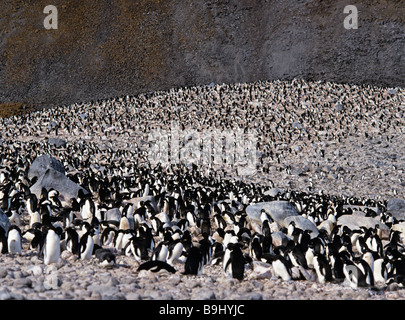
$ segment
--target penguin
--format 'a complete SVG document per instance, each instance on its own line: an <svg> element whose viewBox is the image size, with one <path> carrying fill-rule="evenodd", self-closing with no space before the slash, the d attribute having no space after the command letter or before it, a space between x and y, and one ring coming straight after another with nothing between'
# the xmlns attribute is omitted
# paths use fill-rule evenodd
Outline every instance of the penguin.
<svg viewBox="0 0 405 320"><path fill-rule="evenodd" d="M45 266L53 263L57 264L59 261L61 251L60 246L60 235L62 231L60 228L56 228L50 227L47 231L45 238L45 242L43 248L44 262Z"/></svg>
<svg viewBox="0 0 405 320"><path fill-rule="evenodd" d="M133 256L134 256L135 260L139 262L143 260L147 260L149 258L148 253L146 242L146 238L145 237L141 237L133 236L129 241L127 245L130 249ZM124 248L124 253L126 250L126 248Z"/></svg>
<svg viewBox="0 0 405 320"><path fill-rule="evenodd" d="M229 245L231 244L235 244L239 243L237 236L232 236L229 240L227 245L225 247L225 242L224 244L225 250L223 258L222 264L224 271L226 271L226 267L230 258L230 256L232 245L230 248Z"/></svg>
<svg viewBox="0 0 405 320"><path fill-rule="evenodd" d="M298 244L296 245L295 245L293 240L290 240L287 244L286 251L293 265L297 267L301 266L306 269L308 269L307 261L306 260L305 255Z"/></svg>
<svg viewBox="0 0 405 320"><path fill-rule="evenodd" d="M351 288L356 289L359 287L363 287L367 286L365 277L361 270L354 264L354 262L344 257L344 261L343 270L345 277L345 278L348 282Z"/></svg>
<svg viewBox="0 0 405 320"><path fill-rule="evenodd" d="M41 255L44 243L45 243L45 236L43 232L41 230L41 223L37 222L38 223L34 223L33 227L23 232L22 237L29 242L29 248L37 250L38 255Z"/></svg>
<svg viewBox="0 0 405 320"><path fill-rule="evenodd" d="M79 236L77 232L74 228L70 227L67 227L65 230L65 239L66 249L72 253L74 254L78 254L79 252Z"/></svg>
<svg viewBox="0 0 405 320"><path fill-rule="evenodd" d="M5 229L4 228L0 226L0 252L3 254L8 253L8 243Z"/></svg>
<svg viewBox="0 0 405 320"><path fill-rule="evenodd" d="M22 241L21 237L22 235L21 230L18 226L14 225L11 225L8 230L7 240L8 246L8 252L12 254L16 254L21 255L22 251Z"/></svg>
<svg viewBox="0 0 405 320"><path fill-rule="evenodd" d="M102 246L114 246L114 241L117 235L117 230L114 228L107 226L109 227L104 228L104 229L101 235L100 241Z"/></svg>
<svg viewBox="0 0 405 320"><path fill-rule="evenodd" d="M62 208L62 204L60 200L59 199L59 191L56 190L52 188L48 191L48 199L50 202L52 207L56 209L57 208Z"/></svg>
<svg viewBox="0 0 405 320"><path fill-rule="evenodd" d="M79 247L78 254L80 259L83 260L88 260L90 259L92 254L93 254L94 241L93 237L94 231L90 230L81 236L79 243Z"/></svg>
<svg viewBox="0 0 405 320"><path fill-rule="evenodd" d="M257 234L255 235L254 235L250 243L250 253L253 259L258 260L260 261L263 253L263 249L262 249L260 236Z"/></svg>
<svg viewBox="0 0 405 320"><path fill-rule="evenodd" d="M387 260L383 258L379 258L374 261L374 267L373 274L375 283L386 283L388 277Z"/></svg>
<svg viewBox="0 0 405 320"><path fill-rule="evenodd" d="M342 281L345 277L343 270L343 265L344 267L342 255L348 255L348 253L346 252L337 252L333 253L329 256L330 264L332 270L332 274L335 280L340 281Z"/></svg>
<svg viewBox="0 0 405 320"><path fill-rule="evenodd" d="M174 267L163 261L155 260L152 260L145 262L140 265L137 270L138 272L142 270L148 270L155 273L159 272L164 271L172 273L176 273L176 269Z"/></svg>
<svg viewBox="0 0 405 320"><path fill-rule="evenodd" d="M27 197L25 201L26 201L26 208L30 217L30 228L32 228L33 224L37 222L41 222L41 219L38 207L38 200L35 194L34 193L30 193Z"/></svg>
<svg viewBox="0 0 405 320"><path fill-rule="evenodd" d="M114 266L115 266L116 261L116 257L110 249L101 248L97 248L94 253L96 257L99 261L99 265L105 268L111 268Z"/></svg>
<svg viewBox="0 0 405 320"><path fill-rule="evenodd" d="M277 254L270 255L266 255L267 261L271 263L273 268L274 274L275 276L280 278L285 281L289 281L292 280L291 265L291 263L279 253L275 253Z"/></svg>
<svg viewBox="0 0 405 320"><path fill-rule="evenodd" d="M118 228L123 230L134 229L134 221L132 215L133 210L133 206L130 204L126 204L122 211L120 222Z"/></svg>
<svg viewBox="0 0 405 320"><path fill-rule="evenodd" d="M199 241L200 247L200 251L203 257L203 265L208 264L211 262L212 252L212 243L210 239L209 238L209 234L207 233L203 233L203 239Z"/></svg>
<svg viewBox="0 0 405 320"><path fill-rule="evenodd" d="M241 248L239 243L229 243L227 249L231 251L230 252L229 258L226 263L224 270L226 274L230 275L233 278L235 278L241 281L244 277L245 260L244 259Z"/></svg>
<svg viewBox="0 0 405 320"><path fill-rule="evenodd" d="M314 268L316 272L318 278L318 282L323 284L327 282L332 281L332 271L328 261L324 255L320 254L315 254L313 262L314 264Z"/></svg>
<svg viewBox="0 0 405 320"><path fill-rule="evenodd" d="M267 235L269 236L262 237L262 254L274 254L273 245L273 240L271 235Z"/></svg>
<svg viewBox="0 0 405 320"><path fill-rule="evenodd" d="M168 248L169 252L168 256L167 261L168 264L172 265L176 262L178 262L181 255L183 251L184 247L182 242L181 239L176 239L170 243Z"/></svg>
<svg viewBox="0 0 405 320"><path fill-rule="evenodd" d="M95 206L94 202L91 198L87 198L83 200L85 201L84 202L81 207L81 214L83 221L89 222L90 223L92 219L95 215Z"/></svg>
<svg viewBox="0 0 405 320"><path fill-rule="evenodd" d="M266 237L267 236L271 235L271 231L270 227L269 220L267 220L267 219L263 221L262 226L262 235Z"/></svg>
<svg viewBox="0 0 405 320"><path fill-rule="evenodd" d="M365 283L366 286L374 286L374 281L373 272L370 267L368 263L363 259L360 257L358 257L354 259L354 262L355 264L362 273L364 275Z"/></svg>
<svg viewBox="0 0 405 320"><path fill-rule="evenodd" d="M168 249L170 242L169 240L162 240L153 251L152 254L151 260L157 260L165 262L167 261L167 258L169 254L169 249Z"/></svg>
<svg viewBox="0 0 405 320"><path fill-rule="evenodd" d="M218 229L219 228L220 228L224 230L227 226L227 224L225 220L220 213L218 213L214 215L214 221Z"/></svg>
<svg viewBox="0 0 405 320"><path fill-rule="evenodd" d="M203 262L203 258L199 248L195 246L193 246L188 253L186 261L184 267L184 274L186 275L190 274L191 275L202 275L203 271L203 266L204 266Z"/></svg>
<svg viewBox="0 0 405 320"><path fill-rule="evenodd" d="M213 245L213 252L212 254L211 265L219 265L222 261L224 254L224 248L223 244L219 242L215 242Z"/></svg>

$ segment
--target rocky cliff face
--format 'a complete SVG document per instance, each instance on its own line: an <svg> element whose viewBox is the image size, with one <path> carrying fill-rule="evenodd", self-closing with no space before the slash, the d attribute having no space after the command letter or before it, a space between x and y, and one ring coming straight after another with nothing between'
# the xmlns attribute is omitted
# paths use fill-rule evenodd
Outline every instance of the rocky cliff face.
<svg viewBox="0 0 405 320"><path fill-rule="evenodd" d="M324 80L342 82L375 84L387 86L405 86L405 4L403 0L366 1L356 4L351 1L291 0L284 1L268 0L206 0L202 1L180 0L119 0L115 1L29 0L1 1L0 20L0 102L6 107L15 104L31 104L42 106L79 102L149 91L164 90L173 87L226 82L248 82L260 80L303 78L309 80ZM343 23L345 18L344 7L354 3L358 9L358 30L345 30ZM51 4L58 8L58 30L44 29L44 7Z"/></svg>

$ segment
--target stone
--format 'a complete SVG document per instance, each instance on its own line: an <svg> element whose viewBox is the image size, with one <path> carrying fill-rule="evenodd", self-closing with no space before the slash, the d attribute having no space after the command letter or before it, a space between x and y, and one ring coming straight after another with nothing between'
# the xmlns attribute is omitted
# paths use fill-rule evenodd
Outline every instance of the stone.
<svg viewBox="0 0 405 320"><path fill-rule="evenodd" d="M57 148L66 147L66 145L67 143L65 139L57 138L48 138L48 144L56 147Z"/></svg>
<svg viewBox="0 0 405 320"><path fill-rule="evenodd" d="M27 272L35 276L39 276L42 275L43 271L41 266L37 265L34 265L27 268Z"/></svg>
<svg viewBox="0 0 405 320"><path fill-rule="evenodd" d="M30 191L36 195L39 200L41 194L42 188L46 188L48 191L52 188L59 192L59 198L63 205L63 202L70 204L72 198L77 198L79 190L83 190L84 194L88 194L88 191L82 187L66 177L65 174L51 168L49 168L36 182L32 187L31 185Z"/></svg>
<svg viewBox="0 0 405 320"><path fill-rule="evenodd" d="M275 247L286 247L288 242L290 239L286 234L281 231L276 231L271 234L272 238L272 242Z"/></svg>
<svg viewBox="0 0 405 320"><path fill-rule="evenodd" d="M285 191L284 189L276 188L272 188L264 192L264 195L268 195L274 198L278 196L279 194L283 194Z"/></svg>
<svg viewBox="0 0 405 320"><path fill-rule="evenodd" d="M302 216L289 216L284 219L281 224L282 226L287 228L292 221L295 222L295 226L303 230L309 230L311 231L310 236L312 238L319 236L319 232L315 224L314 224L308 219Z"/></svg>
<svg viewBox="0 0 405 320"><path fill-rule="evenodd" d="M272 276L272 268L271 264L265 262L259 261L253 261L253 272L249 274L249 279L258 279L271 278Z"/></svg>
<svg viewBox="0 0 405 320"><path fill-rule="evenodd" d="M40 155L33 161L28 172L28 177L31 181L34 177L40 178L43 174L44 175L47 170L51 168L63 174L64 175L65 174L65 170L63 165L61 162L49 155Z"/></svg>
<svg viewBox="0 0 405 320"><path fill-rule="evenodd" d="M119 208L113 208L106 211L104 220L110 222L108 223L112 223L118 227L120 222L121 216L121 210L120 212Z"/></svg>
<svg viewBox="0 0 405 320"><path fill-rule="evenodd" d="M151 204L151 205L156 211L157 212L159 211L157 206L156 201L154 196L142 196L144 197L139 197L133 198L127 201L129 203L131 203L135 205L135 208L139 208L140 204L141 201L145 201L144 202L149 200Z"/></svg>
<svg viewBox="0 0 405 320"><path fill-rule="evenodd" d="M191 294L191 299L194 300L215 300L216 298L215 294L212 290L205 288L197 288L193 290Z"/></svg>
<svg viewBox="0 0 405 320"><path fill-rule="evenodd" d="M61 285L61 281L57 274L53 273L51 274L46 276L44 279L43 285L46 290L52 290L59 289L57 288Z"/></svg>
<svg viewBox="0 0 405 320"><path fill-rule="evenodd" d="M387 201L387 212L392 214L392 216L399 220L401 219L405 219L405 200L402 199L392 198Z"/></svg>
<svg viewBox="0 0 405 320"><path fill-rule="evenodd" d="M354 214L350 215L343 215L339 217L337 221L337 225L347 226L350 230L360 230L360 227L373 228L378 225L382 232L381 239L388 239L389 235L389 227L382 222L378 218L367 217L361 214Z"/></svg>
<svg viewBox="0 0 405 320"><path fill-rule="evenodd" d="M282 200L276 200L278 201L263 202L257 203L250 205L246 208L246 212L250 220L257 223L261 225L261 218L260 220L261 213L262 208L270 215L272 219L279 223L281 225L285 218L292 216L299 216L296 208L291 202Z"/></svg>

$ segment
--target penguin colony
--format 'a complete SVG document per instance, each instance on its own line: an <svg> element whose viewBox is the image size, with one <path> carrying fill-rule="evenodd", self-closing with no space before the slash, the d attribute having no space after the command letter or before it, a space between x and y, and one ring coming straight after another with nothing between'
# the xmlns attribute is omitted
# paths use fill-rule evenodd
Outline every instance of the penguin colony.
<svg viewBox="0 0 405 320"><path fill-rule="evenodd" d="M49 109L0 120L2 130L0 188L1 214L5 215L11 224L7 229L0 228L1 252L21 255L23 249L36 251L45 264L58 263L63 251L68 251L82 260L96 259L102 267L114 267L117 255L132 257L140 270L179 272L186 275L204 275L204 266L218 266L227 276L243 281L247 271L262 263L271 270L271 275L286 281L305 280L321 282L345 282L352 288L385 285L394 282L405 285L405 259L400 232L392 230L383 242L379 227L352 230L335 224L340 216L353 214L349 206L360 205L367 216L376 217L389 228L399 223L387 210L387 202L380 197L373 199L306 190L288 190L272 196L267 193L276 184L270 179L261 184L241 180L214 168L202 168L177 164L165 166L148 164L143 140L150 129L168 126L171 121L181 119L180 126L188 127L197 124L200 129L232 127L235 123L257 129L261 134L257 149L261 155L258 171L265 177L273 163L278 171L291 170L284 160L291 154L299 152L293 145L324 143L323 137L327 136L329 141L342 142L353 134L360 134L374 140L381 133L388 143L398 140L404 128L404 93L400 90L390 91L378 88L307 82L295 80L291 82L270 82L186 88ZM61 201L61 190L43 189L39 198L29 190L37 179L28 179L28 171L35 158L42 154L50 154L64 165L67 177L88 190L67 201ZM300 214L311 220L317 226L330 222L330 229L321 229L316 237L292 223L284 229L275 221L270 212L262 211L260 229L253 227L246 213L246 208L252 203L287 199L296 206ZM63 137L69 142L62 148L49 144L45 137ZM274 232L280 232L289 240L280 245L274 242ZM120 220L107 220L106 212L119 209ZM364 122L367 117L373 130L363 131L356 124ZM343 105L346 110L344 114L339 113ZM306 130L302 124L309 123Z"/></svg>

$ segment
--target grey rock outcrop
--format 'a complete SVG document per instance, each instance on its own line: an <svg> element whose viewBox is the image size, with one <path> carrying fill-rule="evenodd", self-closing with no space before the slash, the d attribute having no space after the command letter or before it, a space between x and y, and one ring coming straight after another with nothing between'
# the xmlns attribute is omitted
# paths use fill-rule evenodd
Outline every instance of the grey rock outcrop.
<svg viewBox="0 0 405 320"><path fill-rule="evenodd" d="M64 175L65 175L65 170L63 165L61 162L49 155L40 155L35 159L31 165L28 173L28 177L31 181L34 177L40 178L48 169L52 169Z"/></svg>

